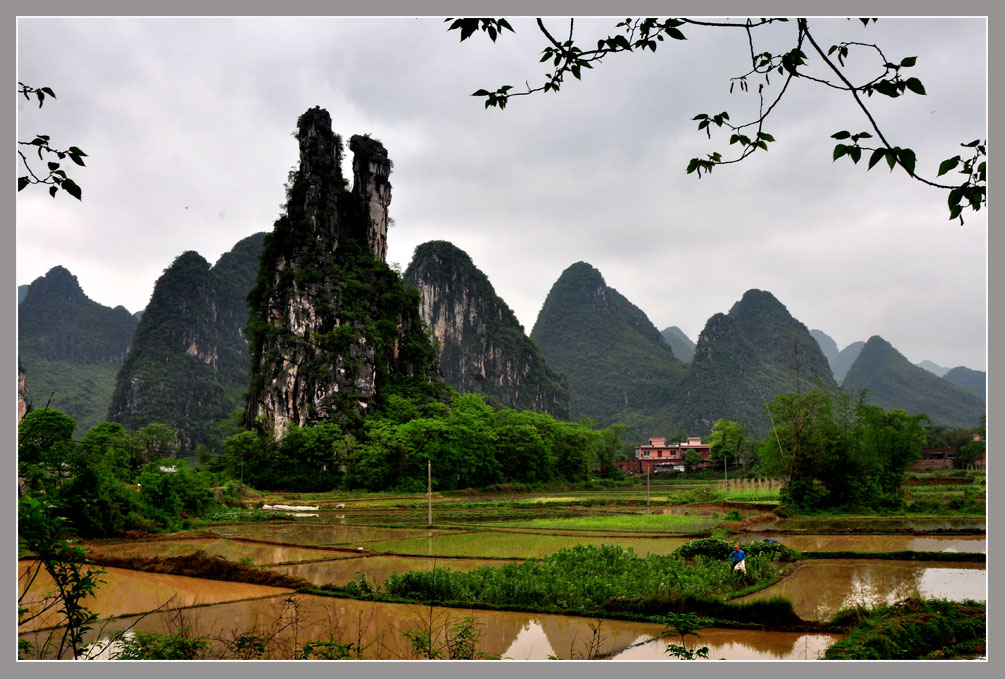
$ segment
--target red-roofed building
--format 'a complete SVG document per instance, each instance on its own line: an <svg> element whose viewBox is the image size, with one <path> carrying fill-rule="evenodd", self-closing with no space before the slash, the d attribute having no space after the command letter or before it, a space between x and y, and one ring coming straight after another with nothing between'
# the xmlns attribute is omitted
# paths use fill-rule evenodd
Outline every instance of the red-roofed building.
<svg viewBox="0 0 1005 679"><path fill-rule="evenodd" d="M618 467L629 474L640 474L676 471L684 471L686 467L685 461L692 451L697 451L701 456L702 462L701 467L711 466L708 460L710 452L709 445L702 442L700 437L688 437L686 442L668 444L664 437L651 437L649 443L635 447L635 459L618 461Z"/></svg>

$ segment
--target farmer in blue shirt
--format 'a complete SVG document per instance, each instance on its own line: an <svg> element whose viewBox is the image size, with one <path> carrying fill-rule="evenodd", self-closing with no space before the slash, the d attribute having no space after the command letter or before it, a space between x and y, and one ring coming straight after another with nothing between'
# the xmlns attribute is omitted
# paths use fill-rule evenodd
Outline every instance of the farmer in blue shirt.
<svg viewBox="0 0 1005 679"><path fill-rule="evenodd" d="M738 570L746 572L745 561L745 552L741 550L739 544L735 544L734 550L730 555L730 560L733 570Z"/></svg>

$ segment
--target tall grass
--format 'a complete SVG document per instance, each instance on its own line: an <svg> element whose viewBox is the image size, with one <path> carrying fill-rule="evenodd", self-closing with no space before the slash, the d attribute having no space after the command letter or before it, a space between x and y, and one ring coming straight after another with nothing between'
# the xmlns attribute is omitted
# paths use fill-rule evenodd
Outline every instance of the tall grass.
<svg viewBox="0 0 1005 679"><path fill-rule="evenodd" d="M416 601L517 607L527 610L540 610L593 612L608 610L648 612L669 610L687 600L721 601L756 583L773 577L775 567L768 559L748 558L747 574L733 572L727 562L700 556L688 561L674 556L637 556L633 552L614 545L578 546L556 552L542 559L459 572L441 568L395 574L383 582L383 591L388 595Z"/></svg>

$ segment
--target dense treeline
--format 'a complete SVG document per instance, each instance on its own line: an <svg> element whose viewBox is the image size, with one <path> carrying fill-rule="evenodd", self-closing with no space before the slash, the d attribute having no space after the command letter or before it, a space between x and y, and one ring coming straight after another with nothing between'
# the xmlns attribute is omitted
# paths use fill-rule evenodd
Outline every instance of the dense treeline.
<svg viewBox="0 0 1005 679"><path fill-rule="evenodd" d="M174 432L163 425L151 424L135 433L128 432L121 424L107 422L94 426L78 442L72 438L76 422L64 413L52 410L38 410L27 413L19 427L18 475L24 482L24 495L43 500L48 513L68 520L68 527L82 537L115 536L130 530L175 530L186 527L189 519L203 515L218 504L210 487L213 480L208 474L190 468L185 461L172 458L178 447Z"/></svg>
<svg viewBox="0 0 1005 679"><path fill-rule="evenodd" d="M596 431L588 422L563 422L541 413L492 408L480 395L451 395L448 401L410 399L392 394L386 407L349 432L330 421L307 427L290 426L282 438L245 431L225 439L222 453L195 469L179 457L179 443L173 430L156 422L132 433L118 423L105 422L91 428L80 440L73 440L74 420L63 413L48 409L29 412L19 426L19 475L29 496L42 497L83 536L111 536L131 530L178 530L191 519L205 515L229 497L232 502L238 483L262 490L321 492L343 489L418 491L427 488L427 463L431 463L433 489L441 491L506 483L584 482L592 474L619 476L614 460L624 452L620 426Z"/></svg>
<svg viewBox="0 0 1005 679"><path fill-rule="evenodd" d="M281 439L246 431L224 440L223 454L208 464L208 468L223 471L258 489L312 492L347 489L419 491L427 488L427 462L431 462L432 488L441 491L511 482L536 483L586 480L592 470L604 475L619 475L613 459L624 451L620 426L594 431L588 421L577 423L559 421L547 414L490 407L480 394L453 394L446 403L436 400L424 402L391 395L382 411L366 418L361 427L345 431L332 421L306 427L290 426Z"/></svg>

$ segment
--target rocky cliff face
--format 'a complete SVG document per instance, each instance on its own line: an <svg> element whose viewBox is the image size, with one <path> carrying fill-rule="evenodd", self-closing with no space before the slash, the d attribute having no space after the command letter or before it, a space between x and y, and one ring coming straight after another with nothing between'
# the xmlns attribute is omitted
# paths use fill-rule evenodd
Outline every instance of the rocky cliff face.
<svg viewBox="0 0 1005 679"><path fill-rule="evenodd" d="M18 399L17 410L18 424L22 419L27 412L28 405L27 401L26 378L23 366L19 360L18 365L18 373L17 377L18 385Z"/></svg>
<svg viewBox="0 0 1005 679"><path fill-rule="evenodd" d="M215 447L222 437L217 424L230 417L239 403L248 381L248 349L242 330L248 316L245 298L257 275L258 258L263 246L264 232L242 240L212 267L199 253L191 251L180 255L157 281L149 304L138 325L135 340L119 373L108 417L133 430L155 422L169 426L177 432L182 449L191 451L200 445Z"/></svg>
<svg viewBox="0 0 1005 679"><path fill-rule="evenodd" d="M567 380L549 367L535 344L527 337L512 311L497 295L484 273L477 268L466 253L446 241L433 241L417 247L412 261L403 276L404 282L419 291L421 299L420 312L440 346L439 360L442 374L448 383L462 393L479 393L508 407L546 412L561 420L569 418L569 392Z"/></svg>
<svg viewBox="0 0 1005 679"><path fill-rule="evenodd" d="M251 311L247 329L251 352L251 379L244 416L247 425L282 436L287 424L304 425L330 419L350 426L395 389L421 389L438 381L435 351L421 326L417 293L405 289L397 275L385 265L391 163L379 141L358 135L351 142L355 184L350 192L342 175L341 139L332 132L329 112L314 107L297 120L301 163L290 189L286 210L267 237L256 284L248 298Z"/></svg>

